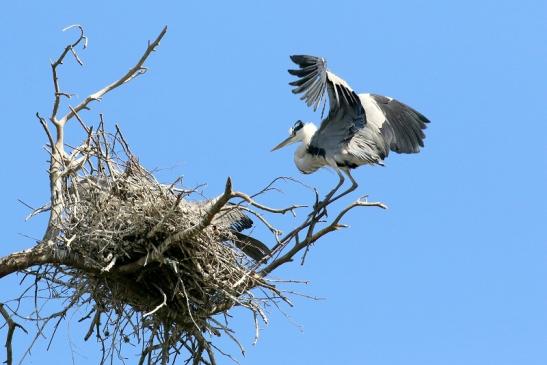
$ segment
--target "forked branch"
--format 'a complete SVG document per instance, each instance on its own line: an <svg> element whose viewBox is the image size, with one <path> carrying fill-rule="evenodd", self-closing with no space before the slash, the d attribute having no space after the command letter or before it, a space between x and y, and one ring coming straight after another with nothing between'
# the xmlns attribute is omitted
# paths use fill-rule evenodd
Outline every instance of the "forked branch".
<svg viewBox="0 0 547 365"><path fill-rule="evenodd" d="M5 344L6 350L6 359L5 363L8 365L13 365L13 356L12 349L13 335L16 329L18 328L22 329L25 333L28 333L26 329L18 323L13 320L11 316L5 308L4 304L0 303L0 314L4 318L5 322L8 327Z"/></svg>
<svg viewBox="0 0 547 365"><path fill-rule="evenodd" d="M100 100L105 94L130 81L136 77L146 72L144 64L150 55L157 47L167 31L167 25L163 29L153 42L149 43L144 53L135 65L126 72L125 74L115 81L88 96L79 104L59 120L59 124L63 125L81 111L88 108L89 103Z"/></svg>

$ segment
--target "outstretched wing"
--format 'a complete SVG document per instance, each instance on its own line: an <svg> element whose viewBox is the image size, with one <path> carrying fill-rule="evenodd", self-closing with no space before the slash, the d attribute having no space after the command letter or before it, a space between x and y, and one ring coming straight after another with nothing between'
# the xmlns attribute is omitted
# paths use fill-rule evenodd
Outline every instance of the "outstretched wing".
<svg viewBox="0 0 547 365"><path fill-rule="evenodd" d="M389 97L373 94L361 94L361 100L365 108L368 122L378 127L387 149L399 153L417 153L424 145L423 140L425 137L424 130L430 121L422 114L407 105Z"/></svg>
<svg viewBox="0 0 547 365"><path fill-rule="evenodd" d="M312 107L315 111L325 96L325 91L328 92L330 107L331 112L347 104L359 103L359 99L348 84L343 80L328 70L326 66L326 62L323 58L306 55L295 55L290 56L291 60L299 66L299 69L293 69L287 71L299 79L288 84L295 86L292 91L295 94L302 94L301 99L305 101L307 105Z"/></svg>
<svg viewBox="0 0 547 365"><path fill-rule="evenodd" d="M301 99L316 110L325 96L325 90L328 94L330 110L326 119L322 121L320 128L314 135L310 144L310 153L321 155L335 153L341 144L347 143L366 123L365 112L358 95L353 91L346 81L337 76L326 68L326 62L323 58L304 55L293 55L290 59L301 68L294 70L289 70L289 73L300 78L289 84L296 87L291 91L296 94L303 93Z"/></svg>

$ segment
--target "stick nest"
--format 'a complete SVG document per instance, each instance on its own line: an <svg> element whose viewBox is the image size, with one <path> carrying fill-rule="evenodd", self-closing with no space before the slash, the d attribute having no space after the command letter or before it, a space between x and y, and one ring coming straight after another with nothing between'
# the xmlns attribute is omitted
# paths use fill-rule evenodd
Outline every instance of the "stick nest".
<svg viewBox="0 0 547 365"><path fill-rule="evenodd" d="M203 224L216 200L201 202L190 200L192 192L184 189L177 184L167 185L159 183L149 171L142 167L130 151L121 134L110 135L100 129L98 133L89 132L89 140L72 155L81 157L77 172L70 174L66 182L62 219L57 236L57 252L85 258L87 270L68 268L71 286L76 288L74 295L81 299L87 297L94 307L96 320L90 326L99 326L101 314L107 314L108 325L117 329L122 338L137 334L144 326L149 332L148 353L155 351L154 341L177 351L177 347L194 348L194 360L197 353L210 350L202 334L207 333L216 335L230 330L215 318L216 314L225 313L235 305L244 306L265 320L262 304L250 290L257 287L276 292L275 288L254 272L258 264L238 249L234 226L249 219L236 204L225 204L208 224Z"/></svg>

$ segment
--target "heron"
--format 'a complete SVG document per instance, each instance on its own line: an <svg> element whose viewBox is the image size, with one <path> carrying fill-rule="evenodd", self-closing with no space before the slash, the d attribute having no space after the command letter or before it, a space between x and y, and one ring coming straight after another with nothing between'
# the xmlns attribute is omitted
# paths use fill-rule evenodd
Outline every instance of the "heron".
<svg viewBox="0 0 547 365"><path fill-rule="evenodd" d="M407 105L393 98L370 93L356 94L347 82L330 71L324 58L307 55L292 55L291 59L299 68L287 70L290 74L299 77L290 83L293 94L302 94L301 99L315 111L324 102L325 107L327 94L329 103L329 114L323 119L319 127L312 123L307 123L297 120L289 130L289 136L271 150L274 151L291 144L301 142L294 154L295 165L303 174L310 174L323 167L331 167L337 172L339 179L338 183L325 199L333 201L355 190L358 186L350 171L362 165L383 165L390 151L407 154L420 152L425 137L424 130L429 122L425 116ZM345 179L344 174L349 178L352 184L347 190L333 198L333 196L344 183Z"/></svg>
<svg viewBox="0 0 547 365"><path fill-rule="evenodd" d="M242 233L242 231L252 228L254 223L252 219L246 214L245 214L240 206L233 204L229 204L226 209L220 212L212 221L212 225L229 228L232 237L223 237L223 239L233 242L240 250L255 261L258 262L262 261L270 252L269 248L262 242L248 235ZM207 209L210 205L214 204L215 200L207 200L200 202L189 202L194 207Z"/></svg>

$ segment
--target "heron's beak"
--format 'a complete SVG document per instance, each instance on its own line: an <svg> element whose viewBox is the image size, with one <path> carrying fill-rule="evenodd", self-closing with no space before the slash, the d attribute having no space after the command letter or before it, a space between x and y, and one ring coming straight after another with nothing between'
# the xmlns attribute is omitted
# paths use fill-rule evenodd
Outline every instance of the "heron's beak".
<svg viewBox="0 0 547 365"><path fill-rule="evenodd" d="M297 136L291 135L289 137L280 143L271 150L272 152L277 150L287 145L297 142L296 137Z"/></svg>

